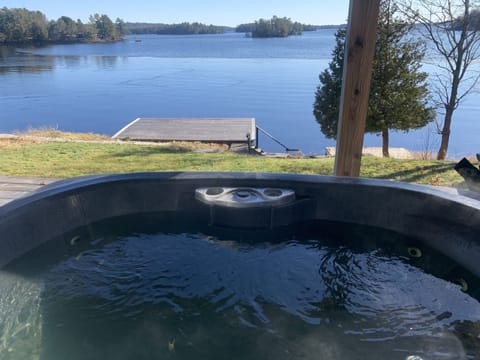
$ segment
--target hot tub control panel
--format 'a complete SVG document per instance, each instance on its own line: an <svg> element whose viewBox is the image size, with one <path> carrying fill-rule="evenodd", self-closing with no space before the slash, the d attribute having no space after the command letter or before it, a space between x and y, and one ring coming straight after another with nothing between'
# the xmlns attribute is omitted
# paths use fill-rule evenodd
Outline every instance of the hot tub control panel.
<svg viewBox="0 0 480 360"><path fill-rule="evenodd" d="M236 187L210 187L206 188L198 188L195 192L195 197L199 200L207 204L228 207L240 208L261 207L269 207L288 204L295 201L295 193L292 189L270 188Z"/></svg>

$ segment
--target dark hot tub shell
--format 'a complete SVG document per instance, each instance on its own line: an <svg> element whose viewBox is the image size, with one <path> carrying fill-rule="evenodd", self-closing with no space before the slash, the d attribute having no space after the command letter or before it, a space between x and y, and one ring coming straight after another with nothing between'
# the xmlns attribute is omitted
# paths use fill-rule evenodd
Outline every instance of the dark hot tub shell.
<svg viewBox="0 0 480 360"><path fill-rule="evenodd" d="M203 219L214 225L249 228L275 228L310 220L322 220L372 226L393 231L416 239L438 250L478 276L480 275L480 201L428 187L388 181L324 176L290 175L247 173L136 173L129 174L83 177L54 183L31 195L14 201L0 208L0 267L43 243L72 230L99 221L116 217L155 212L180 213ZM248 206L226 206L220 203L200 201L195 191L200 188L226 188L257 189L277 197L275 188L293 190L295 196L288 201Z"/></svg>

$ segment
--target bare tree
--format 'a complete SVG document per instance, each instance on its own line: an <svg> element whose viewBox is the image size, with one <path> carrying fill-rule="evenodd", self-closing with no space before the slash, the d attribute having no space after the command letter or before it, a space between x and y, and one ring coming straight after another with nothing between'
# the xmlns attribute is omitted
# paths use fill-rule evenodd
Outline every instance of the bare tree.
<svg viewBox="0 0 480 360"><path fill-rule="evenodd" d="M453 115L462 100L476 88L480 77L479 73L471 69L471 65L480 58L480 33L477 26L479 5L479 0L406 0L405 7L406 14L415 18L415 20L421 27L422 32L442 60L437 64L439 70L435 75L434 93L436 93L439 107L444 109L443 123L437 123L438 130L441 135L441 141L437 156L439 160L445 160L448 150Z"/></svg>

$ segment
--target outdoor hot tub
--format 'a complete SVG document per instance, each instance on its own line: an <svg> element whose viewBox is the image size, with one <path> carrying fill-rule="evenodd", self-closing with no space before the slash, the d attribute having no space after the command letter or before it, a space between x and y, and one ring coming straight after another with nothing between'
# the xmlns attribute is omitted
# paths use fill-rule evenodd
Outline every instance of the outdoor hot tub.
<svg viewBox="0 0 480 360"><path fill-rule="evenodd" d="M471 359L480 357L480 201L425 186L386 181L318 176L236 173L142 173L85 177L56 182L31 195L0 207L0 359L152 359L156 358L259 359Z"/></svg>

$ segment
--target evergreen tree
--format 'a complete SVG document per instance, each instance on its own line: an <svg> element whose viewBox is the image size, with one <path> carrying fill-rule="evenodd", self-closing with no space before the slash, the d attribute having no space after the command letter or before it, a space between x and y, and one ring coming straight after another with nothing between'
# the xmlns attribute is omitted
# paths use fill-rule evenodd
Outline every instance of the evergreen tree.
<svg viewBox="0 0 480 360"><path fill-rule="evenodd" d="M333 58L328 67L319 76L321 85L318 86L315 94L314 111L315 118L320 125L322 133L328 138L336 138L337 134L337 130L342 83L345 48L346 29L341 28L335 33L336 44L332 54Z"/></svg>
<svg viewBox="0 0 480 360"><path fill-rule="evenodd" d="M31 41L38 42L44 41L48 39L48 22L45 15L38 11L29 11L29 28L27 33Z"/></svg>
<svg viewBox="0 0 480 360"><path fill-rule="evenodd" d="M66 16L62 16L56 21L51 21L49 25L49 29L48 31L50 41L72 41L77 38L78 30L76 22L70 18Z"/></svg>
<svg viewBox="0 0 480 360"><path fill-rule="evenodd" d="M44 14L38 11L30 11L26 9L16 8L9 9L5 7L0 9L0 43L11 43L34 42L39 42L47 40L48 36L48 22Z"/></svg>
<svg viewBox="0 0 480 360"><path fill-rule="evenodd" d="M77 29L77 38L82 41L90 41L95 39L96 37L96 29L95 25L91 24L83 24L83 22L79 19L78 18L76 23Z"/></svg>
<svg viewBox="0 0 480 360"><path fill-rule="evenodd" d="M388 158L389 136L389 130L398 130L407 131L411 129L421 128L434 119L435 113L428 103L430 98L426 82L427 73L421 71L421 62L425 53L425 48L424 44L408 36L413 25L395 18L397 7L389 0L382 0L377 28L377 37L366 126L366 132L382 134L382 141L383 155ZM336 138L345 52L345 29L340 29L336 34L336 46L333 52L333 58L327 69L319 75L320 83L315 93L314 114L317 121L321 125L321 130L328 138Z"/></svg>
<svg viewBox="0 0 480 360"><path fill-rule="evenodd" d="M99 14L95 14L89 18L91 24L95 26L96 30L96 34L99 39L106 40L113 40L117 39L116 29L115 25L112 21L108 16L104 14L100 15Z"/></svg>
<svg viewBox="0 0 480 360"><path fill-rule="evenodd" d="M117 17L117 18L115 21L116 30L117 36L123 37L124 35L128 33L128 29L126 24L123 19L121 19Z"/></svg>

